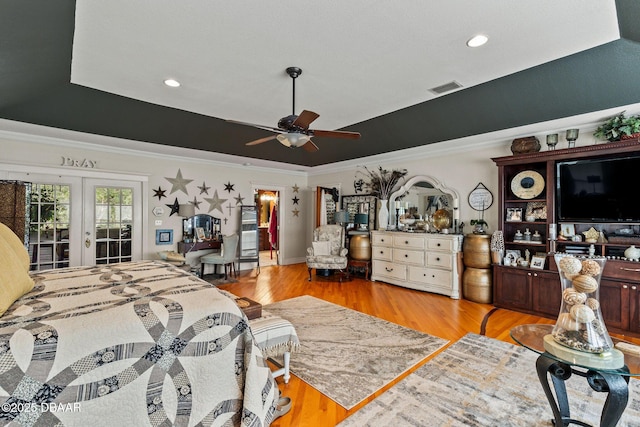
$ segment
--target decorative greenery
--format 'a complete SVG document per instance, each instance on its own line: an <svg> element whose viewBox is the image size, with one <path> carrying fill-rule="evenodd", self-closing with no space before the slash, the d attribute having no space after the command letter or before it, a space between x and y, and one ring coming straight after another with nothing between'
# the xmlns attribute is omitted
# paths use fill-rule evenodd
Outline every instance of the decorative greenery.
<svg viewBox="0 0 640 427"><path fill-rule="evenodd" d="M383 200L388 200L390 195L394 190L399 181L405 177L407 173L407 169L400 169L402 170L395 169L391 171L384 169L379 166L377 170L369 170L366 166L362 166L365 172L359 171L368 178L369 181L364 183L364 188L368 190L373 195Z"/></svg>
<svg viewBox="0 0 640 427"><path fill-rule="evenodd" d="M618 141L626 136L629 136L640 132L640 116L636 115L628 117L625 116L625 112L624 111L610 118L597 128L594 133L594 136L602 139L606 139L611 142Z"/></svg>

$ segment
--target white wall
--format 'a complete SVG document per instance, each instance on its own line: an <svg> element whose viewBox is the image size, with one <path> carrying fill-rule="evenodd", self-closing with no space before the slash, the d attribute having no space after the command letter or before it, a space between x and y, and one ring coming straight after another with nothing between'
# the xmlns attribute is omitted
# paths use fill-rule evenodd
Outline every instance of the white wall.
<svg viewBox="0 0 640 427"><path fill-rule="evenodd" d="M45 168L61 175L70 173L90 175L95 173L141 175L148 179L147 192L142 196L146 199L148 208L145 217L148 224L145 236L146 248L143 258L156 258L157 251L177 248L177 241L182 240L182 218L175 214L170 216L171 209L165 204L172 204L176 198L181 205L197 199L201 204L195 213L206 213L222 219L222 234L229 234L238 231L239 212L236 197L244 197L243 204L254 204L252 189L255 183L284 188L281 197L283 201L280 218L281 230L281 263L286 264L304 261L305 246L299 237L306 226L304 214L294 217L291 206L294 195L293 186L298 185L302 194L298 209L303 212L310 208L304 192L307 187L307 179L304 173L270 169L260 167L229 165L220 162L168 156L123 149L101 148L95 145L57 140L45 140L41 137L0 133L0 163L8 165L0 168L0 179L5 178L12 165L24 165L37 169ZM174 230L174 246L155 245L155 232L157 228ZM183 178L194 180L187 185L188 194L178 191L171 193L172 185L165 177L175 178L179 169ZM63 166L65 157L81 161L88 159L97 164L96 168ZM209 211L210 205L204 198L212 198L216 190L219 198L225 199L222 212L218 210ZM166 190L166 197L159 200L153 194L159 188ZM151 212L156 205L164 208L164 214L157 217ZM204 181L210 188L208 194L199 194ZM225 191L226 183L231 183L235 189L231 192ZM162 225L155 226L155 220L162 220ZM189 255L191 260L203 253ZM243 264L241 268L250 268L250 264Z"/></svg>

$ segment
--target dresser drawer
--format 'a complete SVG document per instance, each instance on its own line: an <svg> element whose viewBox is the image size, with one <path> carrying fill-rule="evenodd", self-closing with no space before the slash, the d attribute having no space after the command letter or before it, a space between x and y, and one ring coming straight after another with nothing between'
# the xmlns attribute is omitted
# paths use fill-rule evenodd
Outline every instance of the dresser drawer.
<svg viewBox="0 0 640 427"><path fill-rule="evenodd" d="M450 271L431 268L409 267L409 281L444 286L450 286L452 282L452 274Z"/></svg>
<svg viewBox="0 0 640 427"><path fill-rule="evenodd" d="M372 245L384 246L388 246L388 247L392 246L393 241L393 237L390 235L376 233L372 233Z"/></svg>
<svg viewBox="0 0 640 427"><path fill-rule="evenodd" d="M453 255L448 253L427 252L427 260L426 265L432 267L440 267L450 269L453 267Z"/></svg>
<svg viewBox="0 0 640 427"><path fill-rule="evenodd" d="M372 275L384 276L395 279L406 281L407 277L406 272L407 267L404 265L398 265L391 262L379 261L374 261L372 268Z"/></svg>
<svg viewBox="0 0 640 427"><path fill-rule="evenodd" d="M453 241L449 239L433 238L429 238L427 242L427 249L432 250L442 251L446 251L450 252L453 251Z"/></svg>
<svg viewBox="0 0 640 427"><path fill-rule="evenodd" d="M393 261L401 263L417 265L424 266L424 251L419 251L409 250L394 248L393 251Z"/></svg>
<svg viewBox="0 0 640 427"><path fill-rule="evenodd" d="M406 236L399 236L395 235L393 238L393 246L397 248L410 249L416 249L423 250L425 247L425 239L422 237L417 237L408 235Z"/></svg>
<svg viewBox="0 0 640 427"><path fill-rule="evenodd" d="M383 260L388 261L392 261L393 257L393 249L389 247L379 246L373 246L372 249L372 259Z"/></svg>

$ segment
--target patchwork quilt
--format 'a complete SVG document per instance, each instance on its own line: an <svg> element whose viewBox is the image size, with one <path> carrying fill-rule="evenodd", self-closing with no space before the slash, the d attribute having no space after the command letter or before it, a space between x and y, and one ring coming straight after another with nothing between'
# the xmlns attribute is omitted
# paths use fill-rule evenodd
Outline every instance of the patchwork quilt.
<svg viewBox="0 0 640 427"><path fill-rule="evenodd" d="M76 426L268 426L273 419L277 387L261 352L254 342L246 318L233 300L208 283L162 261L141 261L88 267L76 267L33 273L35 288L13 304L0 319L0 425L43 426L65 425Z"/></svg>

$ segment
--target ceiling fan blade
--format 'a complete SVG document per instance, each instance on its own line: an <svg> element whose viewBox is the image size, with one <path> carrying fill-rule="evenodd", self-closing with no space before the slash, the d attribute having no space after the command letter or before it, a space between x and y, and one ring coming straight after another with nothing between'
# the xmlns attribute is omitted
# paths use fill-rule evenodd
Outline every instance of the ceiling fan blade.
<svg viewBox="0 0 640 427"><path fill-rule="evenodd" d="M361 137L361 134L358 132L338 131L316 130L311 130L311 132L314 136L323 137L341 138L346 139L357 139Z"/></svg>
<svg viewBox="0 0 640 427"><path fill-rule="evenodd" d="M306 151L310 152L314 152L319 150L319 148L310 140L305 144L304 143L303 147Z"/></svg>
<svg viewBox="0 0 640 427"><path fill-rule="evenodd" d="M282 133L283 133L283 130L279 128L272 127L261 125L233 120L227 119L227 122L241 125L250 126L256 128L275 132Z"/></svg>
<svg viewBox="0 0 640 427"><path fill-rule="evenodd" d="M256 145L276 139L276 136L274 135L272 136L266 137L249 142L244 145L251 146Z"/></svg>
<svg viewBox="0 0 640 427"><path fill-rule="evenodd" d="M307 110L303 110L297 118L292 124L292 126L301 127L299 128L307 129L311 123L319 117L319 114Z"/></svg>

